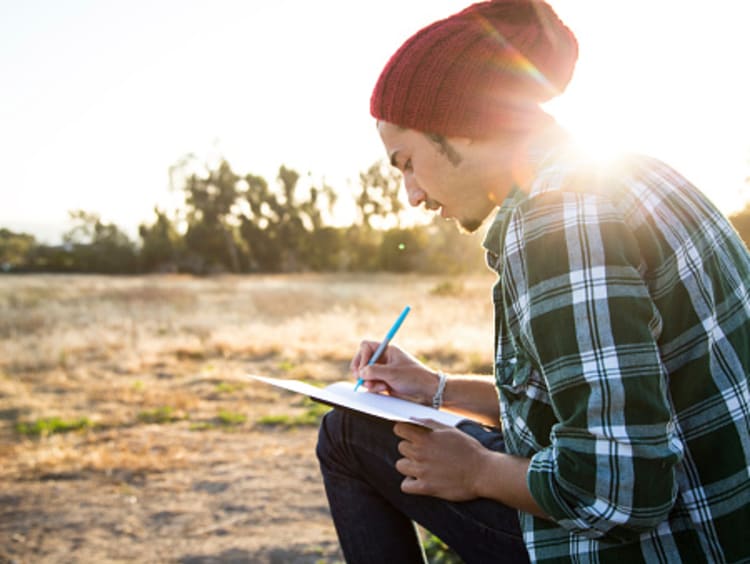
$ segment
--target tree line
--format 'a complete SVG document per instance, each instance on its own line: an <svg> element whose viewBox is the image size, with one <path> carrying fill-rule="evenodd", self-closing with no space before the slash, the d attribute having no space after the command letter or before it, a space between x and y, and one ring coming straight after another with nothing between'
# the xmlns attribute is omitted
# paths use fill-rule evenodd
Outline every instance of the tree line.
<svg viewBox="0 0 750 564"><path fill-rule="evenodd" d="M358 187L353 190L355 215L347 226L335 226L332 220L339 193L324 182L302 184L296 170L281 166L273 184L257 174L237 174L225 159L212 166L189 155L169 169L173 187L181 193L184 203L181 210L172 214L156 207L153 219L139 224L137 240L133 240L117 225L103 221L97 213L84 210L69 211L71 227L63 236L61 244L42 244L32 235L0 228L0 270L7 272L69 272L123 274L173 272L197 274L230 273L325 271L375 271L445 273L467 272L483 267L483 255L478 235L468 236L458 233L454 226L438 218L427 224L406 224L399 195L400 175L380 160L360 174Z"/></svg>
<svg viewBox="0 0 750 564"><path fill-rule="evenodd" d="M189 154L170 169L173 188L182 194L184 201L182 210L171 215L159 208L154 208L154 219L139 225L138 240L133 240L117 225L103 221L97 213L81 210L69 211L72 226L63 236L62 245L40 244L33 235L0 228L0 272L69 272L123 274L174 272L194 274L323 271L377 271L443 273L461 273L482 268L483 260L479 235L467 236L459 233L452 224L437 218L426 224L405 224L403 216L404 207L399 197L400 175L380 160L359 175L359 185L353 192L356 214L349 225L335 227L331 221L339 193L325 183L301 185L299 173L282 165L273 184L254 174L237 174L225 159L212 166L202 163ZM750 247L750 203L745 209L729 218L745 242Z"/></svg>

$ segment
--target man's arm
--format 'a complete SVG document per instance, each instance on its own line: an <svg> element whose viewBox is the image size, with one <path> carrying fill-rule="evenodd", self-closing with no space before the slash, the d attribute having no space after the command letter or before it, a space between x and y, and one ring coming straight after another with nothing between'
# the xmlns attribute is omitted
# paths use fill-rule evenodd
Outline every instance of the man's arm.
<svg viewBox="0 0 750 564"><path fill-rule="evenodd" d="M508 402L517 402L523 417L517 436L527 428L537 432L549 429L549 444L539 449L535 444L527 474L528 487L538 504L561 526L572 532L614 541L629 541L658 526L670 514L677 492L674 469L683 452L672 421L666 376L656 340L662 321L641 275L641 248L618 206L607 196L553 191L531 198L518 207L506 233L503 261L506 303L505 318L519 350L530 359L545 391L544 399L533 398L533 386L524 397L508 396ZM549 415L554 414L555 422L550 426Z"/></svg>
<svg viewBox="0 0 750 564"><path fill-rule="evenodd" d="M453 501L462 501L480 498L491 499L543 518L550 519L533 498L525 481L530 461L520 457L489 450L472 437L455 428L428 421L430 429L405 423L399 423L394 426L394 433L404 440L398 446L403 458L397 461L396 469L405 476L401 488L406 493L420 495L430 495Z"/></svg>
<svg viewBox="0 0 750 564"><path fill-rule="evenodd" d="M488 425L498 427L500 422L499 402L493 376L475 376L451 375L447 379L443 397L443 407L448 410L462 415Z"/></svg>
<svg viewBox="0 0 750 564"><path fill-rule="evenodd" d="M367 389L372 392L385 392L398 397L426 405L430 405L438 387L439 379L438 372L431 369L409 354L391 343L375 365L366 365L379 343L374 341L363 341L351 364L351 368L355 378L362 378ZM492 376L449 376L446 384L443 396L443 406L449 410L491 426L498 426L500 421L498 398Z"/></svg>

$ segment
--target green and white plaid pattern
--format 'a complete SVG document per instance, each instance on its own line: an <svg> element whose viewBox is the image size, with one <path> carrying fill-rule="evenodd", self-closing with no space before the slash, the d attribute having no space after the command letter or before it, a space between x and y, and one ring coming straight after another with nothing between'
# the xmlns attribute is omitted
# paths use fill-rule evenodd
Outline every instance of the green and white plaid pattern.
<svg viewBox="0 0 750 564"><path fill-rule="evenodd" d="M630 157L607 171L584 166L568 153L548 156L528 194L516 190L502 205L486 237L489 264L500 274L494 292L496 319L496 373L506 445L511 453L532 458L527 480L534 498L556 523L521 513L521 524L531 559L540 562L750 562L750 389L750 254L728 222L701 193L665 164L645 157Z"/></svg>

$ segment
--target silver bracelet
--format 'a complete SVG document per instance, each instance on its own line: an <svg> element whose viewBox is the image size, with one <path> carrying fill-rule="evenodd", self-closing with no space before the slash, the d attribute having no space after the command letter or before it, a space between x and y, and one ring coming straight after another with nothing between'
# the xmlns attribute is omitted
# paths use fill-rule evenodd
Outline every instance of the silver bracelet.
<svg viewBox="0 0 750 564"><path fill-rule="evenodd" d="M446 375L440 371L438 371L439 381L437 390L432 400L432 407L439 410L443 403L443 395L447 379Z"/></svg>

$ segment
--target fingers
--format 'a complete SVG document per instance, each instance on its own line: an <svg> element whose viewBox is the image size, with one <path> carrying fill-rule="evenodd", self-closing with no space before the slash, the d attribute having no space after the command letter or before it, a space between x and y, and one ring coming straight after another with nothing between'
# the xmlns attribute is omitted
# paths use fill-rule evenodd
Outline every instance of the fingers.
<svg viewBox="0 0 750 564"><path fill-rule="evenodd" d="M391 346L387 347L376 363L371 366L369 363L373 355L380 345L378 341L371 341L365 340L360 343L360 347L357 353L350 363L350 368L354 377L363 380L364 386L367 391L375 393L392 393L390 378L393 374L392 368L386 366L389 361L389 353Z"/></svg>
<svg viewBox="0 0 750 564"><path fill-rule="evenodd" d="M408 494L419 495L434 495L434 490L429 486L428 482L420 478L421 474L421 470L418 464L406 458L402 458L397 461L395 466L398 471L405 476L401 484L401 491Z"/></svg>
<svg viewBox="0 0 750 564"><path fill-rule="evenodd" d="M390 391L388 387L384 382L380 381L375 381L365 380L364 383L365 388L370 392L377 393L382 393Z"/></svg>
<svg viewBox="0 0 750 564"><path fill-rule="evenodd" d="M403 457L397 461L395 467L405 477L401 484L401 489L404 493L408 493L420 495L428 495L431 493L425 481L420 480L421 470L418 463Z"/></svg>
<svg viewBox="0 0 750 564"><path fill-rule="evenodd" d="M394 434L404 440L398 442L397 448L401 457L395 462L395 469L405 477L401 484L401 490L405 493L436 496L445 499L457 501L476 498L478 492L471 474L480 464L481 450L485 448L475 439L452 427L440 424L432 420L425 419L419 421L431 427L420 427L413 423L400 422L394 425Z"/></svg>
<svg viewBox="0 0 750 564"><path fill-rule="evenodd" d="M414 477L417 472L415 467L415 463L411 460L407 458L401 458L396 461L395 466L396 470L405 476L410 477Z"/></svg>
<svg viewBox="0 0 750 564"><path fill-rule="evenodd" d="M386 369L382 369L378 366L372 365L364 365L359 370L354 372L354 376L362 379L365 387L369 392L380 393L391 393L390 383L390 379L392 375L390 371Z"/></svg>
<svg viewBox="0 0 750 564"><path fill-rule="evenodd" d="M363 364L363 356L365 355L365 351L363 349L364 342L362 342L359 347L355 355L350 363L350 370L356 375L359 369Z"/></svg>
<svg viewBox="0 0 750 564"><path fill-rule="evenodd" d="M401 491L408 494L417 495L432 495L432 492L423 481L413 477L408 476L401 482Z"/></svg>
<svg viewBox="0 0 750 564"><path fill-rule="evenodd" d="M430 433L431 430L418 425L404 422L399 422L394 425L393 430L394 434L407 441L414 442L423 438L425 434Z"/></svg>
<svg viewBox="0 0 750 564"><path fill-rule="evenodd" d="M414 446L412 442L406 441L400 441L397 446L397 449L402 456L406 459L417 461L419 456L419 451Z"/></svg>
<svg viewBox="0 0 750 564"><path fill-rule="evenodd" d="M365 340L360 343L360 347L352 360L350 364L350 369L355 375L359 375L359 372L365 367L366 367L370 359L379 345L379 342Z"/></svg>
<svg viewBox="0 0 750 564"><path fill-rule="evenodd" d="M379 393L385 393L417 403L428 404L434 393L435 382L437 378L436 374L394 345L390 344L374 365L369 363L381 343L374 341L362 341L359 349L350 365L354 378L363 380L366 390Z"/></svg>

